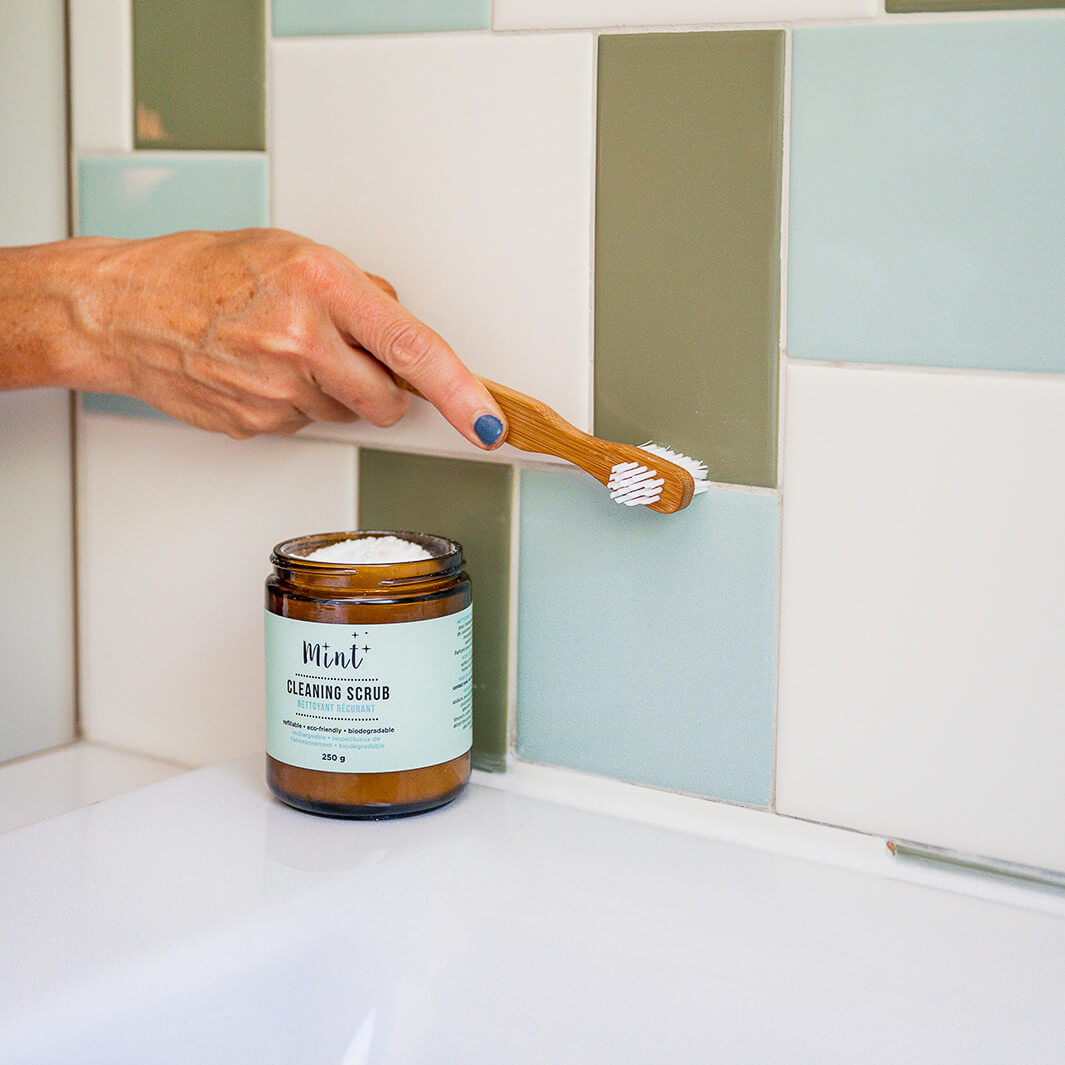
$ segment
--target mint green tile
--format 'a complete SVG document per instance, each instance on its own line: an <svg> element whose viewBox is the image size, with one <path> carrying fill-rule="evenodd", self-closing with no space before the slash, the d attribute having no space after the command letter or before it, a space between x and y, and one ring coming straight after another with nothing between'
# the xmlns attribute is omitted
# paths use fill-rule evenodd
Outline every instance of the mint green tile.
<svg viewBox="0 0 1065 1065"><path fill-rule="evenodd" d="M359 498L359 527L366 529L411 530L430 532L456 539L463 545L473 589L474 615L474 764L481 769L501 770L505 767L507 725L511 468L496 464L360 449Z"/></svg>
<svg viewBox="0 0 1065 1065"><path fill-rule="evenodd" d="M139 238L192 228L229 229L268 225L267 164L265 155L254 153L229 153L139 152L125 156L85 156L79 160L78 234Z"/></svg>
<svg viewBox="0 0 1065 1065"><path fill-rule="evenodd" d="M140 152L127 156L85 156L78 161L78 234L139 239L187 229L232 229L267 225L269 217L266 156L259 154ZM137 417L166 417L153 408L137 400L110 394L85 394L81 399L86 410Z"/></svg>
<svg viewBox="0 0 1065 1065"><path fill-rule="evenodd" d="M137 148L248 150L265 149L265 0L198 0L195 4L168 0L133 0L134 143Z"/></svg>
<svg viewBox="0 0 1065 1065"><path fill-rule="evenodd" d="M779 360L779 262L784 34L778 31L605 35L599 43L595 266L595 424L599 435L635 444L650 439L707 462L712 480L771 486L776 482L777 371Z"/></svg>
<svg viewBox="0 0 1065 1065"><path fill-rule="evenodd" d="M391 0L387 4L376 0L272 0L273 33L278 36L389 33L486 29L490 28L491 0Z"/></svg>
<svg viewBox="0 0 1065 1065"><path fill-rule="evenodd" d="M524 758L700 795L765 806L771 795L775 688L778 503L772 494L715 489L698 497L688 509L667 517L641 508L620 508L593 480L577 474L524 472L521 478L518 676L518 754Z"/></svg>
<svg viewBox="0 0 1065 1065"><path fill-rule="evenodd" d="M788 354L795 358L1012 371L1065 372L1065 20L1044 18L898 23L872 26L800 28L794 33L789 226Z"/></svg>
<svg viewBox="0 0 1065 1065"><path fill-rule="evenodd" d="M888 13L937 12L968 12L1002 10L1049 9L1065 7L1065 0L887 0L886 9Z"/></svg>

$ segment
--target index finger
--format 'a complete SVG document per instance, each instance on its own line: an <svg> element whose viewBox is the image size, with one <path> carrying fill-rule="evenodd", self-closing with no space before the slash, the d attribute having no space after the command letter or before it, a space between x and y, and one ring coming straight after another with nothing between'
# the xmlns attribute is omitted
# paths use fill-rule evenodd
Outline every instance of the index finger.
<svg viewBox="0 0 1065 1065"><path fill-rule="evenodd" d="M339 324L359 344L371 353L399 378L406 382L436 407L456 430L477 447L490 449L502 443L506 432L506 420L502 411L485 388L441 337L370 280L361 270L361 279L343 305L346 315Z"/></svg>

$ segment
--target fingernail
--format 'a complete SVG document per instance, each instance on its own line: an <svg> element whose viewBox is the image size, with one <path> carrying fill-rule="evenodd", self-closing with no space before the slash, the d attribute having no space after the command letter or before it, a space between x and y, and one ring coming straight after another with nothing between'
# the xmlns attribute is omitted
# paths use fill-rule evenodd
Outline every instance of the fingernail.
<svg viewBox="0 0 1065 1065"><path fill-rule="evenodd" d="M474 423L474 432L485 446L490 446L498 441L503 432L503 424L496 416L488 414L483 414Z"/></svg>

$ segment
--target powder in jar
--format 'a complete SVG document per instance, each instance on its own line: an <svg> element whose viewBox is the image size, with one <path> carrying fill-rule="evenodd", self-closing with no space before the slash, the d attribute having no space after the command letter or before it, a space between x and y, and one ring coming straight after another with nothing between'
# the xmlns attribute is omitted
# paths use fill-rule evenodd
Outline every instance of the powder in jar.
<svg viewBox="0 0 1065 1065"><path fill-rule="evenodd" d="M307 560L343 564L388 564L432 559L433 555L419 544L392 535L383 535L344 540L316 550L305 556Z"/></svg>

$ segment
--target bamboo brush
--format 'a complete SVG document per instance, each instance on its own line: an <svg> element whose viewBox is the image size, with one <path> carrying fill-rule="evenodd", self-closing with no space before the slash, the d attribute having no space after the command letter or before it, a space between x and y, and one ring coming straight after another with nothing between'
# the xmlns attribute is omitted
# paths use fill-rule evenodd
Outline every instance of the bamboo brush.
<svg viewBox="0 0 1065 1065"><path fill-rule="evenodd" d="M478 378L505 413L508 422L504 441L525 452L554 455L582 469L611 490L612 499L623 505L642 505L661 513L673 513L687 507L696 493L707 488L705 464L652 444L637 447L603 440L579 430L542 402L508 387L483 378ZM417 395L417 390L402 380L396 380L401 386Z"/></svg>

